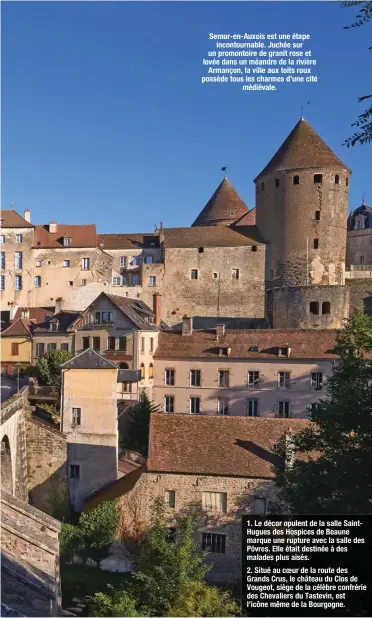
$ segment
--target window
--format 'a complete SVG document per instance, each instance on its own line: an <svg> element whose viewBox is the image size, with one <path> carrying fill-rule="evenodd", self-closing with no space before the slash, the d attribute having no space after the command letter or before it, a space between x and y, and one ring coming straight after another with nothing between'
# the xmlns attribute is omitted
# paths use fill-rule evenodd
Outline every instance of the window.
<svg viewBox="0 0 372 618"><path fill-rule="evenodd" d="M218 273L216 272L213 273L213 278L216 279L218 279Z"/></svg>
<svg viewBox="0 0 372 618"><path fill-rule="evenodd" d="M190 397L189 406L189 410L190 414L199 414L200 412L200 398L198 397Z"/></svg>
<svg viewBox="0 0 372 618"><path fill-rule="evenodd" d="M47 352L52 351L57 349L56 343L48 343L47 346Z"/></svg>
<svg viewBox="0 0 372 618"><path fill-rule="evenodd" d="M251 248L252 253L253 252L257 252L257 245L253 245Z"/></svg>
<svg viewBox="0 0 372 618"><path fill-rule="evenodd" d="M175 508L175 491L173 490L165 490L165 501L168 507L169 506L171 508Z"/></svg>
<svg viewBox="0 0 372 618"><path fill-rule="evenodd" d="M73 286L73 281L68 281L68 286L71 287Z"/></svg>
<svg viewBox="0 0 372 618"><path fill-rule="evenodd" d="M227 399L222 398L218 398L217 401L217 414L223 416L225 416L229 415L229 403Z"/></svg>
<svg viewBox="0 0 372 618"><path fill-rule="evenodd" d="M150 276L149 279L149 287L156 287L157 283L156 282L156 276Z"/></svg>
<svg viewBox="0 0 372 618"><path fill-rule="evenodd" d="M70 260L64 260L63 265L63 267L67 268L70 267Z"/></svg>
<svg viewBox="0 0 372 618"><path fill-rule="evenodd" d="M264 191L264 182L261 182L261 191Z"/></svg>
<svg viewBox="0 0 372 618"><path fill-rule="evenodd" d="M16 234L16 243L22 243L23 238L22 235L23 234Z"/></svg>
<svg viewBox="0 0 372 618"><path fill-rule="evenodd" d="M5 252L1 251L0 256L0 268L4 270L5 268Z"/></svg>
<svg viewBox="0 0 372 618"><path fill-rule="evenodd" d="M39 276L35 276L34 279L34 287L36 288L40 288L41 286L41 277Z"/></svg>
<svg viewBox="0 0 372 618"><path fill-rule="evenodd" d="M254 417L258 416L258 400L256 399L248 399L246 402L246 416L250 417Z"/></svg>
<svg viewBox="0 0 372 618"><path fill-rule="evenodd" d="M320 314L319 313L319 303L315 301L311 301L309 306L309 310L311 314L316 315Z"/></svg>
<svg viewBox="0 0 372 618"><path fill-rule="evenodd" d="M311 388L315 390L322 390L323 374L322 372L312 372L311 375Z"/></svg>
<svg viewBox="0 0 372 618"><path fill-rule="evenodd" d="M69 237L64 237L63 242L64 246L67 247L71 246L71 238Z"/></svg>
<svg viewBox="0 0 372 618"><path fill-rule="evenodd" d="M126 351L126 337L119 337L119 350L122 351Z"/></svg>
<svg viewBox="0 0 372 618"><path fill-rule="evenodd" d="M149 342L149 352L152 353L153 353L154 349L154 338L152 337L150 337Z"/></svg>
<svg viewBox="0 0 372 618"><path fill-rule="evenodd" d="M167 385L174 386L175 384L175 370L173 369L165 369L165 384Z"/></svg>
<svg viewBox="0 0 372 618"><path fill-rule="evenodd" d="M281 418L288 418L289 416L289 401L279 401L278 404L278 416Z"/></svg>
<svg viewBox="0 0 372 618"><path fill-rule="evenodd" d="M331 306L330 302L326 301L322 303L322 314L330 314L331 310Z"/></svg>
<svg viewBox="0 0 372 618"><path fill-rule="evenodd" d="M293 178L293 185L298 185L300 184L300 180L298 175L295 175Z"/></svg>
<svg viewBox="0 0 372 618"><path fill-rule="evenodd" d="M221 387L228 388L229 386L229 371L227 370L219 370L218 373L218 386Z"/></svg>
<svg viewBox="0 0 372 618"><path fill-rule="evenodd" d="M96 324L101 322L101 312L97 311L95 313L95 320L94 320Z"/></svg>
<svg viewBox="0 0 372 618"><path fill-rule="evenodd" d="M322 174L314 174L314 184L322 184Z"/></svg>
<svg viewBox="0 0 372 618"><path fill-rule="evenodd" d="M17 343L12 343L11 346L11 355L14 356L18 356L19 354L19 344Z"/></svg>
<svg viewBox="0 0 372 618"><path fill-rule="evenodd" d="M80 465L70 465L70 478L73 479L79 479L80 477Z"/></svg>
<svg viewBox="0 0 372 618"><path fill-rule="evenodd" d="M23 319L28 319L30 318L30 314L29 309L23 309L21 313L22 320Z"/></svg>
<svg viewBox="0 0 372 618"><path fill-rule="evenodd" d="M132 259L131 264L132 266L136 266L139 265L139 258L138 256L134 256Z"/></svg>
<svg viewBox="0 0 372 618"><path fill-rule="evenodd" d="M339 179L340 181L339 175L335 175L334 182L335 184L339 184Z"/></svg>
<svg viewBox="0 0 372 618"><path fill-rule="evenodd" d="M15 266L15 268L21 270L22 268L22 252L15 252L14 260Z"/></svg>
<svg viewBox="0 0 372 618"><path fill-rule="evenodd" d="M94 317L95 324L99 324L102 323L104 324L109 323L113 323L113 312L109 311L110 312L104 312L96 311L95 314L95 319Z"/></svg>
<svg viewBox="0 0 372 618"><path fill-rule="evenodd" d="M288 358L290 354L290 347L286 345L284 346L280 346L278 349L278 356L280 357L284 357Z"/></svg>
<svg viewBox="0 0 372 618"><path fill-rule="evenodd" d="M190 373L190 386L196 387L200 387L201 383L201 371L199 370L191 370Z"/></svg>
<svg viewBox="0 0 372 618"><path fill-rule="evenodd" d="M120 286L121 284L121 277L113 277L112 282L112 284L116 286Z"/></svg>
<svg viewBox="0 0 372 618"><path fill-rule="evenodd" d="M36 357L39 358L39 357L44 355L44 350L45 348L44 343L37 343L36 346Z"/></svg>
<svg viewBox="0 0 372 618"><path fill-rule="evenodd" d="M346 178L346 186L350 185L349 184L349 180L350 179Z"/></svg>
<svg viewBox="0 0 372 618"><path fill-rule="evenodd" d="M277 178L275 178L275 186L276 188L279 187L280 183L280 180Z"/></svg>
<svg viewBox="0 0 372 618"><path fill-rule="evenodd" d="M356 246L361 246L362 244L362 240L359 236L357 239L356 237Z"/></svg>
<svg viewBox="0 0 372 618"><path fill-rule="evenodd" d="M139 275L131 275L131 284L132 286L136 286L140 285L140 279Z"/></svg>
<svg viewBox="0 0 372 618"><path fill-rule="evenodd" d="M278 373L278 387L287 389L290 388L290 372L282 372L282 371Z"/></svg>
<svg viewBox="0 0 372 618"><path fill-rule="evenodd" d="M75 425L81 425L81 408L72 408L72 424Z"/></svg>
<svg viewBox="0 0 372 618"><path fill-rule="evenodd" d="M131 393L132 391L132 383L128 382L123 382L122 385L122 389L124 393Z"/></svg>
<svg viewBox="0 0 372 618"><path fill-rule="evenodd" d="M36 261L35 265L36 267L40 267L42 266L42 262L39 260L40 261Z"/></svg>
<svg viewBox="0 0 372 618"><path fill-rule="evenodd" d="M225 512L226 514L227 508L227 493L223 492L202 492L202 507L203 511L207 511L208 512L212 511L217 512Z"/></svg>
<svg viewBox="0 0 372 618"><path fill-rule="evenodd" d="M141 363L140 368L140 374L141 380L144 380L145 378L145 367L143 363Z"/></svg>
<svg viewBox="0 0 372 618"><path fill-rule="evenodd" d="M55 332L57 332L59 329L59 324L57 320L50 322L50 331Z"/></svg>
<svg viewBox="0 0 372 618"><path fill-rule="evenodd" d="M144 353L145 351L145 338L143 337L141 337L140 348L141 353Z"/></svg>
<svg viewBox="0 0 372 618"><path fill-rule="evenodd" d="M166 395L164 398L164 412L169 413L174 413L174 396L172 396Z"/></svg>
<svg viewBox="0 0 372 618"><path fill-rule="evenodd" d="M152 362L149 366L149 379L153 379L154 375L154 370Z"/></svg>
<svg viewBox="0 0 372 618"><path fill-rule="evenodd" d="M5 235L0 235L0 244L4 244L5 242Z"/></svg>
<svg viewBox="0 0 372 618"><path fill-rule="evenodd" d="M86 286L87 282L87 281L86 279L82 279L81 282L81 286Z"/></svg>
<svg viewBox="0 0 372 618"><path fill-rule="evenodd" d="M313 241L313 247L314 249L318 249L319 247L319 240L318 238L314 238Z"/></svg>
<svg viewBox="0 0 372 618"><path fill-rule="evenodd" d="M239 279L240 275L239 269L232 269L232 279Z"/></svg>
<svg viewBox="0 0 372 618"><path fill-rule="evenodd" d="M124 268L128 267L127 266L127 256L121 256L120 259L120 266Z"/></svg>
<svg viewBox="0 0 372 618"><path fill-rule="evenodd" d="M190 274L191 281L192 280L198 280L199 276L199 272L198 269L191 269Z"/></svg>
<svg viewBox="0 0 372 618"><path fill-rule="evenodd" d="M257 497L258 498L254 498L254 513L257 514L262 514L262 515L266 514L266 499Z"/></svg>
<svg viewBox="0 0 372 618"><path fill-rule="evenodd" d="M64 351L69 351L69 344L67 343L61 343L60 349Z"/></svg>
<svg viewBox="0 0 372 618"><path fill-rule="evenodd" d="M93 337L93 350L100 352L100 337Z"/></svg>
<svg viewBox="0 0 372 618"><path fill-rule="evenodd" d="M88 349L89 349L90 345L90 338L88 337L84 337L82 338L83 350Z"/></svg>
<svg viewBox="0 0 372 618"><path fill-rule="evenodd" d="M89 270L90 268L90 258L82 258L82 270Z"/></svg>
<svg viewBox="0 0 372 618"><path fill-rule="evenodd" d="M226 535L220 534L206 533L202 533L202 551L213 553L225 553L226 549Z"/></svg>
<svg viewBox="0 0 372 618"><path fill-rule="evenodd" d="M320 210L316 210L315 213L315 220L319 221L320 219Z"/></svg>
<svg viewBox="0 0 372 618"><path fill-rule="evenodd" d="M14 281L14 287L16 291L22 290L22 276L18 275L16 275Z"/></svg>
<svg viewBox="0 0 372 618"><path fill-rule="evenodd" d="M145 263L148 264L152 264L154 261L153 256L151 255L149 255L145 257Z"/></svg>
<svg viewBox="0 0 372 618"><path fill-rule="evenodd" d="M360 265L364 265L365 263L365 257L364 255L360 255L359 259L360 263Z"/></svg>
<svg viewBox="0 0 372 618"><path fill-rule="evenodd" d="M318 409L318 405L319 405L317 402L310 404L309 415L311 419L315 413L316 413Z"/></svg>
<svg viewBox="0 0 372 618"><path fill-rule="evenodd" d="M115 345L116 341L114 336L110 336L109 338L108 336L108 350L115 350Z"/></svg>
<svg viewBox="0 0 372 618"><path fill-rule="evenodd" d="M252 388L253 389L258 388L259 384L259 371L248 371L248 388Z"/></svg>
<svg viewBox="0 0 372 618"><path fill-rule="evenodd" d="M3 291L5 290L5 277L6 276L2 275L0 277L0 290Z"/></svg>

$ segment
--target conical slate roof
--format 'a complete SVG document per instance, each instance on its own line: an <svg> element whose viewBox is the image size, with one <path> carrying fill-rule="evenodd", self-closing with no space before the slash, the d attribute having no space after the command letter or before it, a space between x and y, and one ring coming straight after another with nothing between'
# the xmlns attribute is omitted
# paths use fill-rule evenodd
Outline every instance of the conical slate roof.
<svg viewBox="0 0 372 618"><path fill-rule="evenodd" d="M256 178L256 180L263 175L282 170L296 169L318 167L326 167L348 169L327 145L310 125L308 122L301 118L292 131L266 166Z"/></svg>
<svg viewBox="0 0 372 618"><path fill-rule="evenodd" d="M229 225L247 213L248 209L228 179L225 177L216 190L206 205L191 226L218 225Z"/></svg>

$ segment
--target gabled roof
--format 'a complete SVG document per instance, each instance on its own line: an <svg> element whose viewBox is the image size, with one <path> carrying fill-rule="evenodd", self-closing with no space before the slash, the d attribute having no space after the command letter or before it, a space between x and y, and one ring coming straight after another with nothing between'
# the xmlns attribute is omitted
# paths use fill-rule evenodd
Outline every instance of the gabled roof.
<svg viewBox="0 0 372 618"><path fill-rule="evenodd" d="M33 225L27 221L14 210L0 210L1 226L3 228L33 228Z"/></svg>
<svg viewBox="0 0 372 618"><path fill-rule="evenodd" d="M294 128L269 162L256 178L255 181L263 175L272 173L276 171L284 170L319 167L332 168L341 168L350 171L334 153L310 125L308 122L301 118Z"/></svg>
<svg viewBox="0 0 372 618"><path fill-rule="evenodd" d="M154 317L154 313L142 300L108 294L102 292L90 304L81 315L83 315L89 311L98 302L100 298L105 297L109 299L133 324L136 327L140 330L158 330L157 326L148 322L146 318Z"/></svg>
<svg viewBox="0 0 372 618"><path fill-rule="evenodd" d="M34 334L41 334L46 332L50 332L50 321L57 320L59 325L58 330L53 333L56 334L67 331L68 329L79 316L81 312L63 310L55 314L47 316L46 315L46 319L36 323L32 329Z"/></svg>
<svg viewBox="0 0 372 618"><path fill-rule="evenodd" d="M235 221L248 212L248 208L238 194L228 179L225 177L191 226L214 225L227 225Z"/></svg>
<svg viewBox="0 0 372 618"><path fill-rule="evenodd" d="M220 226L202 226L198 227L172 228L164 228L162 230L165 248L186 248L209 247L255 246L263 243L258 230L255 226L238 226L234 227Z"/></svg>
<svg viewBox="0 0 372 618"><path fill-rule="evenodd" d="M310 422L306 419L287 419L236 417L226 417L201 415L152 413L150 421L149 453L147 467L148 472L204 475L219 475L237 477L274 478L273 465L281 460L272 451L285 432L292 431L292 435L309 426Z"/></svg>
<svg viewBox="0 0 372 618"><path fill-rule="evenodd" d="M99 247L105 250L135 249L148 248L159 248L159 234L146 234L102 234L98 236Z"/></svg>
<svg viewBox="0 0 372 618"><path fill-rule="evenodd" d="M61 365L61 369L117 369L117 365L110 361L94 350L89 348L77 355L72 359Z"/></svg>
<svg viewBox="0 0 372 618"><path fill-rule="evenodd" d="M32 337L32 330L33 320L20 318L15 321L5 330L1 332L1 337Z"/></svg>
<svg viewBox="0 0 372 618"><path fill-rule="evenodd" d="M96 228L95 224L83 225L72 225L56 224L56 233L49 233L49 225L42 226L40 225L35 226L34 247L37 248L64 248L64 237L71 238L71 244L65 249L76 248L96 248L98 243L97 239Z"/></svg>
<svg viewBox="0 0 372 618"><path fill-rule="evenodd" d="M22 317L22 313L25 311L28 311L28 319L32 320L39 324L40 323L44 322L47 317L52 317L54 314L54 307L19 307L16 312L14 317L13 322Z"/></svg>

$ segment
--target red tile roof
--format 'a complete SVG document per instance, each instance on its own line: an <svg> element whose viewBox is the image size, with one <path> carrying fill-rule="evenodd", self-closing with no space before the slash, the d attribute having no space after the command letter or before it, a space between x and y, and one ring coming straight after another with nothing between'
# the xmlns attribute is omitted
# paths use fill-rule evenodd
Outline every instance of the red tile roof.
<svg viewBox="0 0 372 618"><path fill-rule="evenodd" d="M261 330L257 329L251 330L225 330L225 334L217 341L214 328L208 331L202 330L196 331L190 336L182 335L181 331L164 331L159 333L158 346L154 355L154 359L167 358L190 359L195 358L219 358L219 346L231 346L231 352L229 357L224 356L224 363L230 359L257 359L257 360L278 358L278 348L288 344L291 349L290 359L337 359L334 349L336 342L337 330L279 330L273 329ZM258 351L251 350L252 346L258 346Z"/></svg>
<svg viewBox="0 0 372 618"><path fill-rule="evenodd" d="M162 230L165 248L183 248L210 247L254 246L263 243L258 230L255 226L247 226L242 226L231 227L223 226L209 226L176 228L165 228Z"/></svg>
<svg viewBox="0 0 372 618"><path fill-rule="evenodd" d="M255 181L263 175L282 170L296 169L318 167L324 167L348 169L321 138L311 126L302 118L294 128L269 162L256 178Z"/></svg>
<svg viewBox="0 0 372 618"><path fill-rule="evenodd" d="M27 221L14 210L1 210L0 214L1 220L1 227L6 228L33 228L34 226Z"/></svg>
<svg viewBox="0 0 372 618"><path fill-rule="evenodd" d="M32 320L20 318L14 322L5 330L1 333L1 337L31 337L32 335L31 328L34 323Z"/></svg>
<svg viewBox="0 0 372 618"><path fill-rule="evenodd" d="M43 226L39 225L35 226L34 248L64 248L64 237L68 237L71 238L71 244L65 249L74 248L94 248L98 246L96 227L94 224L84 225L71 225L57 224L56 233L49 233L49 225Z"/></svg>
<svg viewBox="0 0 372 618"><path fill-rule="evenodd" d="M249 212L245 214L234 222L231 226L255 226L256 224L256 208L252 208Z"/></svg>
<svg viewBox="0 0 372 618"><path fill-rule="evenodd" d="M20 318L22 318L23 311L28 311L28 319L32 320L39 324L43 323L46 319L46 318L50 317L54 315L54 307L19 307L16 312L14 318L11 322L14 322Z"/></svg>
<svg viewBox="0 0 372 618"><path fill-rule="evenodd" d="M149 456L147 467L148 472L191 474L198 475L216 475L240 477L273 478L273 465L279 461L278 457L273 453L273 449L283 435L290 430L295 433L309 426L310 421L303 419L275 419L240 417L195 416L179 414L171 415L163 413L155 413L151 415L150 428Z"/></svg>
<svg viewBox="0 0 372 618"><path fill-rule="evenodd" d="M100 248L106 250L134 249L147 248L159 248L159 234L102 234L98 236Z"/></svg>
<svg viewBox="0 0 372 618"><path fill-rule="evenodd" d="M248 212L247 207L234 188L228 179L224 178L212 196L198 216L192 225L194 226L211 225L228 225Z"/></svg>

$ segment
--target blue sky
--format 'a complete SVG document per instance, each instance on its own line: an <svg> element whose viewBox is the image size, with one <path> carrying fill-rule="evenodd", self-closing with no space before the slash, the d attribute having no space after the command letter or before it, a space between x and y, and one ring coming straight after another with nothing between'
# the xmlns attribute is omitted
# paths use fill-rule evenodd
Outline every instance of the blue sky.
<svg viewBox="0 0 372 618"><path fill-rule="evenodd" d="M304 116L353 172L350 184L350 208L359 207L364 191L367 202L372 203L372 146L345 148L342 143L354 130L350 125L365 108L356 99L371 91L371 26L349 30L342 29L355 18L356 9L342 9L334 2L2 2L2 205L6 209L12 201L19 213L30 207L33 223L48 223L52 218L61 223L96 223L99 232L150 232L161 220L166 227L190 225L222 179L221 166L229 165L229 178L249 207L254 205L254 179L298 121L302 103L310 101ZM242 32L303 32L311 34L313 55L318 61L319 84L285 86L276 92L243 92L239 85L201 85L202 59L209 47L208 33Z"/></svg>

